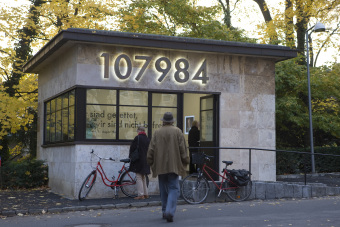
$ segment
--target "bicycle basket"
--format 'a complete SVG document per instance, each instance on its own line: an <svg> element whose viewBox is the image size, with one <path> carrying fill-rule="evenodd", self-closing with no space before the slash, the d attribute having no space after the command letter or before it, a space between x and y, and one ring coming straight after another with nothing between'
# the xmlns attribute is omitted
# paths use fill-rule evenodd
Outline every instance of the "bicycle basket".
<svg viewBox="0 0 340 227"><path fill-rule="evenodd" d="M192 164L203 164L204 162L205 157L203 153L193 153L191 157L192 161Z"/></svg>

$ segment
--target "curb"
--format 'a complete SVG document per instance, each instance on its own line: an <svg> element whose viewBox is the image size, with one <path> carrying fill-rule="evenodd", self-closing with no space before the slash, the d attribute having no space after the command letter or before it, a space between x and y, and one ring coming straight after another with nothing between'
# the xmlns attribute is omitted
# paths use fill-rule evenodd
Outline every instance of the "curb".
<svg viewBox="0 0 340 227"><path fill-rule="evenodd" d="M0 212L0 215L6 217L12 217L18 215L18 216L29 215L35 215L59 213L77 211L95 210L102 209L117 209L136 208L150 206L161 206L161 201L153 201L149 202L135 202L131 203L111 204L99 205L79 206L69 207L59 208L39 209L15 210L8 210ZM183 200L178 200L177 205L185 204L187 203Z"/></svg>
<svg viewBox="0 0 340 227"><path fill-rule="evenodd" d="M306 184L297 182L292 183L286 182L273 182L253 181L252 192L248 200L264 200L283 199L304 198L306 199L315 197L334 196L340 196L340 187L329 187L321 183L310 183ZM152 201L148 202L143 201L137 202L113 204L98 205L78 206L67 207L59 208L37 209L6 210L0 211L0 217L8 217L28 215L39 215L49 213L49 214L76 211L82 211L104 209L118 209L137 208L151 206L161 206L161 201ZM222 199L217 197L218 192L214 186L209 187L216 190L210 190L205 203L224 202L231 202L224 195ZM182 199L178 199L177 204L179 205L188 204ZM336 175L340 177L340 173ZM302 174L298 176L304 177Z"/></svg>

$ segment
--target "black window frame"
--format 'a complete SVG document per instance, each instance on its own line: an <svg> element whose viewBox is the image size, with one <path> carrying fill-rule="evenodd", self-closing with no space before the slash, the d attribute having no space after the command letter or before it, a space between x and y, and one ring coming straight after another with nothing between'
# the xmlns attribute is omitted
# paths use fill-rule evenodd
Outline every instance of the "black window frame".
<svg viewBox="0 0 340 227"><path fill-rule="evenodd" d="M75 141L76 127L76 100L76 93L75 89L70 89L56 96L49 99L44 102L44 117L43 140L43 145L55 144L66 143ZM50 107L49 115L56 114L60 111L60 132L57 132L57 115L55 116L54 137L54 141L51 137L51 129L50 131L51 126L49 126L49 131L47 128L47 109L49 105ZM66 130L67 138L64 137L65 134L63 125L64 121L63 111L67 109L67 128ZM73 113L74 123L70 122L70 114L73 107ZM70 105L70 101L71 93L73 93L74 101L73 105ZM57 101L61 99L61 108L57 110ZM67 94L67 105L65 106L64 102L64 98ZM52 110L52 105L53 101L55 105L53 112ZM70 128L73 128L73 133L70 133ZM50 116L49 124L52 124ZM60 139L57 139L57 135L60 135ZM73 134L73 137L70 137L70 134Z"/></svg>
<svg viewBox="0 0 340 227"><path fill-rule="evenodd" d="M185 93L201 93L208 94L219 95L218 93L204 92L176 91L152 90L109 87L80 86L79 86L74 87L69 89L64 92L53 97L49 99L44 102L44 127L43 146L57 146L79 144L105 144L128 145L131 143L132 139L119 139L119 133L118 124L116 124L117 131L116 135L116 139L86 139L86 95L87 89L102 89L117 90L116 101L116 113L118 117L119 115L120 104L119 101L119 91L125 90L138 91L144 91L148 92L148 118L147 116L148 122L152 122L152 108L155 108L152 105L152 93L169 94L177 94L177 107L169 107L172 108L177 108L177 116L176 123L177 127L183 130L183 97ZM74 107L74 139L66 141L56 141L54 142L46 141L45 134L46 136L46 106L48 102L58 97L73 90L74 90ZM147 133L150 139L152 136L152 127L147 127ZM162 106L163 108L167 108L167 106ZM119 118L115 118L118 122ZM121 106L127 106L126 104Z"/></svg>

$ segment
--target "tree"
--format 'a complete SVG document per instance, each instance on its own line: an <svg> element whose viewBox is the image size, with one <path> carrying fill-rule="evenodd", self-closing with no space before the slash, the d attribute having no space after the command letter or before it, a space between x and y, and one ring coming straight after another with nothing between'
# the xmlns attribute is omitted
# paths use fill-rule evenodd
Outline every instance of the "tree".
<svg viewBox="0 0 340 227"><path fill-rule="evenodd" d="M120 9L119 22L119 30L127 32L131 32L155 34L174 36L180 36L211 39L237 41L248 42L255 42L255 40L247 38L244 34L244 31L232 28L222 23L217 20L221 12L217 6L205 7L196 5L195 1L185 0L175 0L171 1L157 0L137 0L126 5L126 7Z"/></svg>
<svg viewBox="0 0 340 227"><path fill-rule="evenodd" d="M274 8L269 8L265 0L253 0L259 5L265 22L262 28L264 31L268 30L272 32L263 33L263 40L277 40L277 42L290 47L296 47L299 51L301 55L305 56L305 34L308 28L311 28L318 20L325 24L327 28L331 28L332 31L328 34L327 38L322 42L318 39L313 40L320 45L314 45L319 53L321 48L326 49L330 47L336 48L340 48L339 37L334 35L339 28L339 18L338 13L340 9L340 0L320 0L316 1L312 0L294 0L296 1L289 0L281 1L280 4L284 6L284 10L280 11ZM270 11L276 12L274 16L270 17L273 13L270 14ZM312 59L311 64L316 65L314 64ZM274 28L276 32L273 32ZM303 65L305 62L301 62ZM311 42L311 46L313 46Z"/></svg>
<svg viewBox="0 0 340 227"><path fill-rule="evenodd" d="M0 125L1 123L0 138L1 138L9 134L13 135L14 134L21 130L27 132L29 125L33 123L34 115L28 109L36 109L37 105L37 92L25 92L28 90L34 90L37 86L37 76L28 74L22 77L18 85L14 85L13 88L17 91L16 96L12 96L6 92L4 87L0 85Z"/></svg>
<svg viewBox="0 0 340 227"><path fill-rule="evenodd" d="M309 147L308 139L309 137L308 131L309 127L308 102L308 96L306 76L306 66L298 64L299 58L287 61L278 63L276 69L276 115L277 147ZM339 146L340 142L340 80L339 76L340 70L340 64L334 64L331 66L315 67L311 69L311 81L313 92L312 98L313 120L313 126L316 146L334 145Z"/></svg>
<svg viewBox="0 0 340 227"><path fill-rule="evenodd" d="M0 33L6 34L1 40L7 42L7 46L0 48L0 74L2 78L0 86L0 143L1 155L6 158L10 156L6 153L10 150L12 154L19 153L25 147L30 147L30 153L34 158L36 151L36 118L37 114L36 110L37 96L37 79L36 75L26 74L22 73L22 66L28 60L32 53L33 48L39 49L43 45L60 31L72 27L79 27L101 29L109 27L106 23L114 14L114 8L115 4L111 1L77 0L52 0L48 1L42 0L30 0L30 5L12 8L4 6L0 7ZM17 145L13 148L8 147L9 139L9 135L12 141L14 138L19 137Z"/></svg>

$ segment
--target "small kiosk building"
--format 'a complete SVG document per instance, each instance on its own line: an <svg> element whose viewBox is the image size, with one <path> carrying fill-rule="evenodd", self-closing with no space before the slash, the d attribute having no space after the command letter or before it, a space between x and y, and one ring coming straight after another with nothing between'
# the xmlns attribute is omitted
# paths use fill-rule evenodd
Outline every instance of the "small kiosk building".
<svg viewBox="0 0 340 227"><path fill-rule="evenodd" d="M201 147L249 147L275 149L275 63L295 57L297 52L287 47L178 37L81 29L67 29L59 33L51 40L31 59L24 65L24 73L39 73L38 102L38 158L46 161L49 167L49 185L53 191L71 198L77 198L79 189L85 177L89 174L96 159L89 154L92 150L104 157L112 157L117 161L104 163L104 167L107 173L117 173L121 166L119 159L127 158L131 141L136 135L136 126L145 125L149 138L161 125L161 119L164 113L170 111L175 115L177 127L181 128L186 137L192 120L200 121ZM252 180L276 181L276 173L275 152L252 152ZM217 170L224 167L219 163L223 160L234 160L233 168L249 168L248 150L229 150L207 149L204 151L215 157L211 164ZM88 197L109 197L113 195L112 189L101 184L96 184ZM156 179L151 179L149 189L151 193L158 193Z"/></svg>

